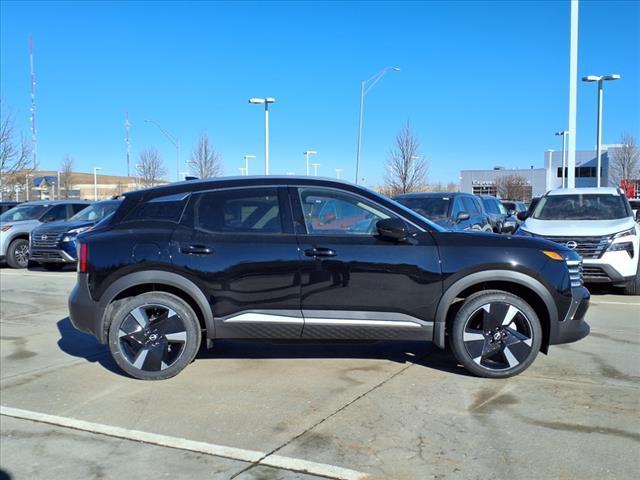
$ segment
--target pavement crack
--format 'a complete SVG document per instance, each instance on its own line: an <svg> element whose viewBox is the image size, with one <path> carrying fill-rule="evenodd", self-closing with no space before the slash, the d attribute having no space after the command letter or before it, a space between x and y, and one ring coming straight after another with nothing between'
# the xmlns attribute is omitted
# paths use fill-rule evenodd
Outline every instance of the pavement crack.
<svg viewBox="0 0 640 480"><path fill-rule="evenodd" d="M428 357L434 351L431 351L424 355L417 358L410 364L405 366L391 375L351 400L305 429L301 432L270 451L254 462L253 462L229 477L229 480L233 480L240 475L253 468L260 465L263 461L302 437L303 436L337 415L369 394L383 386L406 371L410 368Z"/></svg>

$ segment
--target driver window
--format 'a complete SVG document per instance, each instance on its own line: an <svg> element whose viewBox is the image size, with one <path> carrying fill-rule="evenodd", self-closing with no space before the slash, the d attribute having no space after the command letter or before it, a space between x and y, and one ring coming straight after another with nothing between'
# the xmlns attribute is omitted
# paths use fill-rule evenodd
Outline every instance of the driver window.
<svg viewBox="0 0 640 480"><path fill-rule="evenodd" d="M308 234L317 235L373 235L376 231L376 224L378 220L390 218L394 216L381 207L359 196L344 192L327 189L307 188L300 188L299 192L305 223Z"/></svg>
<svg viewBox="0 0 640 480"><path fill-rule="evenodd" d="M458 215L461 211L465 211L462 205L461 197L455 197L451 217L454 219L456 219Z"/></svg>

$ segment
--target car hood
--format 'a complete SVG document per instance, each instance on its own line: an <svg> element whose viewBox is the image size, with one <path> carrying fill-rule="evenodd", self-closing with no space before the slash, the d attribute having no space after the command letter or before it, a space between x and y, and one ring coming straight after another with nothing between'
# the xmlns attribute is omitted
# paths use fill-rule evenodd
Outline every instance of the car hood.
<svg viewBox="0 0 640 480"><path fill-rule="evenodd" d="M23 232L29 232L42 223L38 220L21 220L23 221L7 222L3 222L1 227L11 226L12 230L10 231L15 231L19 230Z"/></svg>
<svg viewBox="0 0 640 480"><path fill-rule="evenodd" d="M95 225L95 222L91 221L57 221L44 224L37 228L37 232L39 233L67 231L78 228Z"/></svg>
<svg viewBox="0 0 640 480"><path fill-rule="evenodd" d="M571 253L572 251L559 244L539 238L514 235L509 235L471 231L448 231L439 233L442 237L442 242L448 245L467 246L470 248L481 247L494 247L506 250L512 248L532 248L542 250L549 250L566 252Z"/></svg>
<svg viewBox="0 0 640 480"><path fill-rule="evenodd" d="M546 236L602 236L614 234L636 226L632 217L627 218L611 220L541 220L532 218L528 218L520 228L521 228L535 235Z"/></svg>

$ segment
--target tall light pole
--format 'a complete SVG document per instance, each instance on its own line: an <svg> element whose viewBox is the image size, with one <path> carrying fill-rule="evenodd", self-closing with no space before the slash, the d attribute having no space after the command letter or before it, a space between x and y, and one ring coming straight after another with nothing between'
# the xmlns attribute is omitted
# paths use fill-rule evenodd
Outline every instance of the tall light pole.
<svg viewBox="0 0 640 480"><path fill-rule="evenodd" d="M318 167L321 165L318 163L314 163L312 164L314 168L314 176L318 176Z"/></svg>
<svg viewBox="0 0 640 480"><path fill-rule="evenodd" d="M265 110L265 175L269 175L269 114L268 105L275 102L275 98L270 97L262 98L258 98L254 97L249 99L248 102L251 104L264 104Z"/></svg>
<svg viewBox="0 0 640 480"><path fill-rule="evenodd" d="M178 182L180 179L180 143L178 137L177 137L164 129L156 122L152 120L145 119L144 122L152 124L158 128L170 141L176 149L176 178Z"/></svg>
<svg viewBox="0 0 640 480"><path fill-rule="evenodd" d="M341 168L337 168L335 169L336 173L336 177L337 179L341 179L341 172L344 170Z"/></svg>
<svg viewBox="0 0 640 480"><path fill-rule="evenodd" d="M565 188L566 184L565 183L566 161L566 136L567 136L569 132L567 130L563 130L555 133L556 136L562 136L562 188Z"/></svg>
<svg viewBox="0 0 640 480"><path fill-rule="evenodd" d="M567 156L567 164L568 168L567 183L567 188L575 188L576 145L577 96L578 62L578 32L579 0L570 0L570 38L569 61L569 86L568 121L567 125L569 133Z"/></svg>
<svg viewBox="0 0 640 480"><path fill-rule="evenodd" d="M617 80L621 78L621 76L617 74L611 74L609 75L600 76L594 75L589 75L582 78L582 81L587 82L598 82L598 92L597 123L597 144L596 148L597 164L597 187L601 187L601 146L602 124L603 87L603 82Z"/></svg>
<svg viewBox="0 0 640 480"><path fill-rule="evenodd" d="M249 161L250 159L254 159L257 157L254 155L244 155L244 157L245 165L243 169L244 171L244 175L249 176Z"/></svg>
<svg viewBox="0 0 640 480"><path fill-rule="evenodd" d="M359 168L361 152L362 129L363 119L364 98L366 95L385 74L389 71L393 71L400 72L400 67L386 67L367 80L361 81L360 98L358 133L358 138L356 160L355 179L355 183L358 184Z"/></svg>
<svg viewBox="0 0 640 480"><path fill-rule="evenodd" d="M98 199L97 177L97 172L98 170L102 170L102 167L94 167L93 172L94 170L94 200L97 201Z"/></svg>
<svg viewBox="0 0 640 480"><path fill-rule="evenodd" d="M317 155L317 151L311 150L307 150L302 153L305 155L306 163L306 176L310 176L310 168L309 157L312 156Z"/></svg>

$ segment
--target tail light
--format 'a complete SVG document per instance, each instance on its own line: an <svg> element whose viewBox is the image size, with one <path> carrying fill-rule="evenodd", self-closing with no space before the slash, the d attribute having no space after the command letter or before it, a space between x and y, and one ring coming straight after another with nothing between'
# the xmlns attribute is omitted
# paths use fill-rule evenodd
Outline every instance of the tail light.
<svg viewBox="0 0 640 480"><path fill-rule="evenodd" d="M86 243L80 243L79 247L78 264L78 273L87 273L87 263L88 249Z"/></svg>

